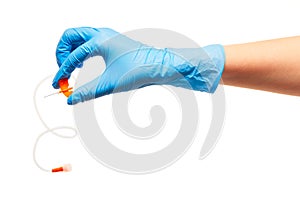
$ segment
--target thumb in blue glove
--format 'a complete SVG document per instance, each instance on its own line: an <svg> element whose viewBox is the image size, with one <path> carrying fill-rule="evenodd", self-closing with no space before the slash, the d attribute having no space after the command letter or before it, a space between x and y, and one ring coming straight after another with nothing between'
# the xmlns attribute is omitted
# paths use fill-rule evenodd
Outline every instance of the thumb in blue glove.
<svg viewBox="0 0 300 200"><path fill-rule="evenodd" d="M114 31L115 30L100 28L98 29L85 27L81 28L68 29L62 36L57 48L57 62L60 67L53 81L53 87L58 89L58 80L69 77L76 67L81 67L84 60L90 57L98 55L102 56L106 64L106 69L99 77L75 90L72 95L68 98L68 104L72 105L81 102L96 98L113 93L127 91L151 85L171 85L211 93L215 91L219 83L224 66L225 59L224 50L221 45L212 45L201 48L193 48L171 49L172 48L159 49L140 43Z"/></svg>

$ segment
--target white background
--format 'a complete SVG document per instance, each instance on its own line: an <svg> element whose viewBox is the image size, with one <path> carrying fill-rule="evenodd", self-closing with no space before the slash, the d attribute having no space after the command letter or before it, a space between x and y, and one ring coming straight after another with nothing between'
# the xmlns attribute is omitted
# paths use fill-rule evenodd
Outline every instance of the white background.
<svg viewBox="0 0 300 200"><path fill-rule="evenodd" d="M55 73L57 69L54 52L59 38L66 28L83 26L110 27L122 32L140 28L163 28L182 33L202 45L214 43L229 44L300 35L300 5L296 0L268 1L255 0L247 1L220 0L174 1L116 1L112 0L102 1L2 1L0 7L1 33L1 108L0 153L1 157L0 172L0 199L74 199L211 199L299 199L300 157L299 97L288 96L232 87L225 87L226 97L226 119L221 138L213 152L205 160L197 160L206 129L209 124L209 111L201 112L200 119L204 124L199 127L199 135L189 150L180 160L170 167L157 173L145 175L129 175L116 172L101 165L90 156L82 146L79 139L65 140L48 135L39 145L38 157L42 165L49 168L68 162L72 162L74 170L70 173L51 174L39 170L34 164L32 158L32 148L37 135L45 130L35 112L33 104L33 92L38 82L47 76ZM70 107L61 105L65 97L54 97L41 108L49 107L51 111L42 113L52 123L58 122L67 126L72 116ZM210 106L207 95L199 94L199 107L204 109ZM135 118L149 115L132 111L131 115ZM45 94L53 92L50 86ZM152 91L154 98L158 99L156 93ZM109 100L108 96L98 102Z"/></svg>

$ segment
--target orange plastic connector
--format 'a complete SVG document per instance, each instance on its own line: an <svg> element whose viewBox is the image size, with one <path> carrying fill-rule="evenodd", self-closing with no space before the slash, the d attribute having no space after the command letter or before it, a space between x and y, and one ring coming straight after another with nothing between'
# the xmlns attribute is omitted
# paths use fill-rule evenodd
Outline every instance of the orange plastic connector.
<svg viewBox="0 0 300 200"><path fill-rule="evenodd" d="M52 171L53 173L58 172L68 172L72 170L72 168L70 164L64 164L66 165L57 168L53 168Z"/></svg>
<svg viewBox="0 0 300 200"><path fill-rule="evenodd" d="M58 81L58 82L60 89L60 93L62 93L67 97L69 97L72 93L74 91L70 91L72 90L72 87L69 88L69 85L67 77L66 79L62 79Z"/></svg>

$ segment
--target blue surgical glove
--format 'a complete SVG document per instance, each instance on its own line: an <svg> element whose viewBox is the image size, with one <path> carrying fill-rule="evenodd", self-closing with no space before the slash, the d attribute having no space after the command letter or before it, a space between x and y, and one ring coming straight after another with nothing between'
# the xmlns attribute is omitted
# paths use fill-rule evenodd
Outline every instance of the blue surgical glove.
<svg viewBox="0 0 300 200"><path fill-rule="evenodd" d="M75 90L67 101L70 105L96 98L113 93L127 91L151 85L171 85L201 91L212 93L215 91L219 83L224 67L225 58L223 46L219 45L212 45L201 48L177 48L179 49L168 48L160 49L152 47L131 39L111 29L103 28L74 28L66 30L60 40L56 51L57 62L60 67L53 81L53 87L58 89L58 80L65 78L69 78L71 74L77 67L81 67L84 61L90 57L99 55L103 57L106 65L106 69L99 77Z"/></svg>

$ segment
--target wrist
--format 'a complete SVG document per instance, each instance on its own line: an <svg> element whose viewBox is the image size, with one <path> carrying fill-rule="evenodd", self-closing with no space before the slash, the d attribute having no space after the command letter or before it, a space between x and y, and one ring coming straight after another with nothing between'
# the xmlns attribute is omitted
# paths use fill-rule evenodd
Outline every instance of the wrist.
<svg viewBox="0 0 300 200"><path fill-rule="evenodd" d="M170 61L170 65L173 67L184 76L185 80L187 80L191 86L191 89L201 91L212 93L215 91L220 81L224 68L225 58L225 54L224 49L222 45L211 45L201 48L191 48L171 49L167 49L171 52Z"/></svg>

